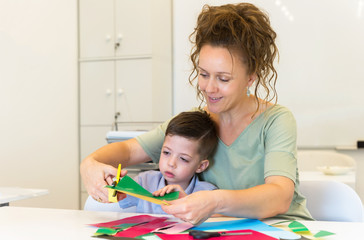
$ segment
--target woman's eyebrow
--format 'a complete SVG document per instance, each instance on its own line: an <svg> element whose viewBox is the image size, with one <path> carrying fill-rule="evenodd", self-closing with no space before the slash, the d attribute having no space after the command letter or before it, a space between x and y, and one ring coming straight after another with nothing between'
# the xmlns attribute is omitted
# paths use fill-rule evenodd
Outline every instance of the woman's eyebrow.
<svg viewBox="0 0 364 240"><path fill-rule="evenodd" d="M216 72L219 74L226 74L231 75L231 73L229 72L225 72L221 71L223 72ZM208 71L199 66L198 67L199 69L203 71L208 72Z"/></svg>

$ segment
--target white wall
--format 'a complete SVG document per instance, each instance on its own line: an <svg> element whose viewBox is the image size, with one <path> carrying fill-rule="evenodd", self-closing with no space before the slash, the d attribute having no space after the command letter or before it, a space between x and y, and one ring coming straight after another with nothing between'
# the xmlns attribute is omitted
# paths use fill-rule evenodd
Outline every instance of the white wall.
<svg viewBox="0 0 364 240"><path fill-rule="evenodd" d="M51 194L37 198L15 202L11 205L64 208L78 208L79 189L78 164L78 92L77 69L77 1L71 0L55 0L51 1L43 0L0 0L0 128L0 186L10 186L49 189Z"/></svg>

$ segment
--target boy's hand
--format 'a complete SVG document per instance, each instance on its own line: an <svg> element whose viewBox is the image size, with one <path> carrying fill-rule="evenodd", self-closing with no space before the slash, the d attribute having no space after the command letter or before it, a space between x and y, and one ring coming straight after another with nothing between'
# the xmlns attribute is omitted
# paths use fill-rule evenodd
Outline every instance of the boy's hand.
<svg viewBox="0 0 364 240"><path fill-rule="evenodd" d="M154 192L153 193L154 196L163 196L168 193L176 191L180 192L179 193L179 198L182 198L188 195L184 192L184 191L180 185L168 185Z"/></svg>

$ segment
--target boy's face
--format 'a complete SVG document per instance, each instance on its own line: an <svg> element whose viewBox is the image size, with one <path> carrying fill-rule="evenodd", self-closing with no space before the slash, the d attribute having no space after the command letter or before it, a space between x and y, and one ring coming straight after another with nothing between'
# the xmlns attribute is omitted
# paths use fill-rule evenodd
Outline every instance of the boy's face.
<svg viewBox="0 0 364 240"><path fill-rule="evenodd" d="M191 140L184 137L173 135L167 135L163 144L159 164L159 168L161 172L165 178L168 184L176 184L180 185L184 189L186 189L191 179L196 172L202 172L206 167L206 162L208 166L208 160L203 161L200 161L200 157L198 153L198 149L199 143L195 140Z"/></svg>

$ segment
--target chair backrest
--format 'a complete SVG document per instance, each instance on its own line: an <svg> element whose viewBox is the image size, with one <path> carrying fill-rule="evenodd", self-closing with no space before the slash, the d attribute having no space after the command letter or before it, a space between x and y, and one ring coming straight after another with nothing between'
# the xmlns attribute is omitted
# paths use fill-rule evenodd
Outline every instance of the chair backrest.
<svg viewBox="0 0 364 240"><path fill-rule="evenodd" d="M333 181L302 181L300 184L300 191L307 199L307 207L314 219L321 221L332 221L355 222L364 222L364 215L363 206L360 198L356 192L349 186L341 182Z"/></svg>
<svg viewBox="0 0 364 240"><path fill-rule="evenodd" d="M297 163L299 171L317 171L317 167L322 166L337 166L352 167L354 170L356 166L356 161L350 156L340 153L334 151L314 150L299 150L297 153Z"/></svg>
<svg viewBox="0 0 364 240"><path fill-rule="evenodd" d="M89 211L98 211L117 212L122 212L126 213L131 212L136 212L136 208L135 206L127 208L124 209L119 206L119 203L101 203L95 200L90 196L89 195L84 205L84 210Z"/></svg>

